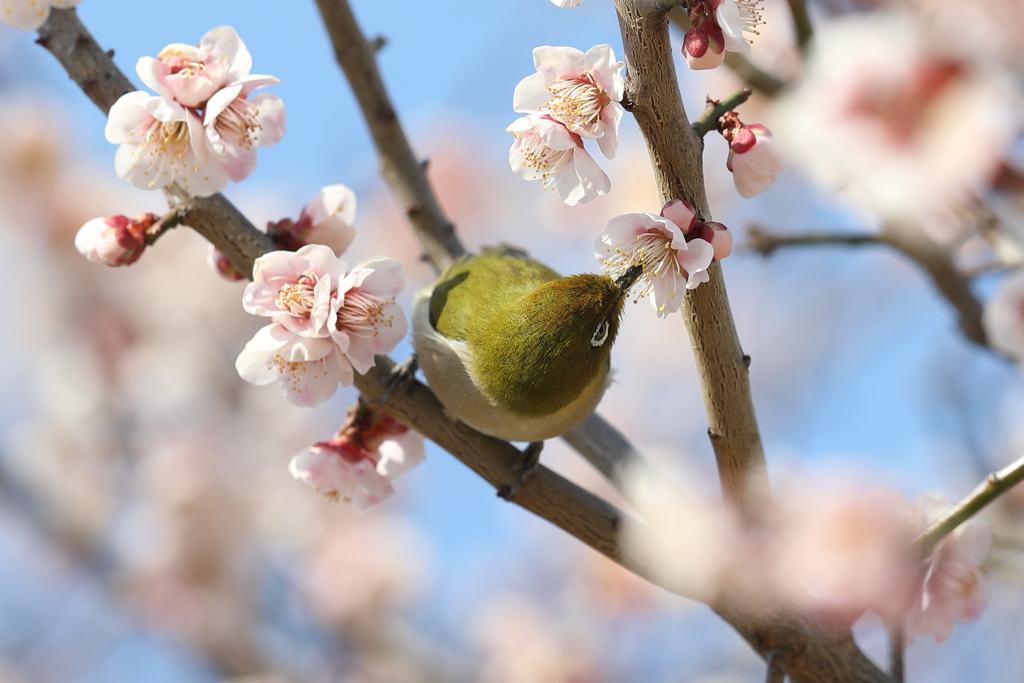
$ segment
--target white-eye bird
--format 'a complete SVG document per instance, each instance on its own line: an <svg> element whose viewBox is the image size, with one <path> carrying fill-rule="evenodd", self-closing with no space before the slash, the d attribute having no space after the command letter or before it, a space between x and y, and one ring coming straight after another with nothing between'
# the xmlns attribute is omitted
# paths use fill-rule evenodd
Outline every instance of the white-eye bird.
<svg viewBox="0 0 1024 683"><path fill-rule="evenodd" d="M521 251L505 246L458 258L440 276L435 283L417 293L413 316L413 341L418 363L434 393L453 416L479 431L504 440L532 442L535 457L539 457L540 442L573 429L592 413L609 385L610 351L617 333L627 290L643 272L637 265L616 279L604 275L586 274L562 277Z"/></svg>

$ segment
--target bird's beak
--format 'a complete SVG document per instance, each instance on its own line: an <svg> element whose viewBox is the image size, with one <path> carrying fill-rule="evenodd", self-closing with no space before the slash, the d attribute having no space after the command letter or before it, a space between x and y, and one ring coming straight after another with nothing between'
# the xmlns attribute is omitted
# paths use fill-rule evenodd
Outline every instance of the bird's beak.
<svg viewBox="0 0 1024 683"><path fill-rule="evenodd" d="M639 278L643 271L643 267L639 265L632 265L621 275L615 279L615 284L625 293Z"/></svg>

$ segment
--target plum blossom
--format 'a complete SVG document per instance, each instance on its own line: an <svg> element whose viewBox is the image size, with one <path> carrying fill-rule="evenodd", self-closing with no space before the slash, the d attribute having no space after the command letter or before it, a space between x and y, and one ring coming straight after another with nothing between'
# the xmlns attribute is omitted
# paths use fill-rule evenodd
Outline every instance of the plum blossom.
<svg viewBox="0 0 1024 683"><path fill-rule="evenodd" d="M252 58L245 45L231 26L221 26L206 33L198 46L177 43L166 46L159 54L157 58L143 57L138 60L136 70L143 82L162 96L173 99L183 106L194 109L203 108L208 100L222 88L248 76L252 65Z"/></svg>
<svg viewBox="0 0 1024 683"><path fill-rule="evenodd" d="M72 8L79 4L82 0L0 0L0 20L13 28L24 31L36 31L46 22L53 8L61 9Z"/></svg>
<svg viewBox="0 0 1024 683"><path fill-rule="evenodd" d="M575 48L546 46L533 49L533 58L537 72L523 79L516 87L513 97L513 107L516 112L548 116L561 123L571 132L583 138L596 138L605 158L614 158L618 147L618 126L623 114L622 100L624 89L624 81L621 73L624 63L616 60L612 48L605 44L593 47L585 53Z"/></svg>
<svg viewBox="0 0 1024 683"><path fill-rule="evenodd" d="M346 421L333 440L314 444L294 457L288 467L294 477L330 497L351 502L362 511L392 494L391 480L424 460L424 438L387 413L360 401L348 409Z"/></svg>
<svg viewBox="0 0 1024 683"><path fill-rule="evenodd" d="M248 285L243 295L243 307L250 313L271 318L271 324L263 328L248 342L236 361L236 368L243 379L257 385L265 385L277 381L291 402L304 406L318 405L334 394L338 384L351 385L355 372L362 374L374 366L374 355L390 352L408 331L406 318L394 298L405 286L400 264L391 259L377 258L364 261L351 270L325 245L306 245L296 252L282 251L272 252L259 258L254 265L253 282Z"/></svg>
<svg viewBox="0 0 1024 683"><path fill-rule="evenodd" d="M778 103L773 115L776 135L813 178L832 188L842 189L889 219L919 221L924 217L940 216L966 194L982 189L997 170L1015 133L1015 108L1012 90L1000 73L974 55L959 51L967 42L936 40L912 14L895 12L874 12L844 17L818 26L806 72L800 84Z"/></svg>
<svg viewBox="0 0 1024 683"><path fill-rule="evenodd" d="M160 218L153 214L142 214L133 219L122 215L96 218L87 221L79 230L75 238L76 249L90 261L111 266L119 266L130 265L140 258L147 245L146 232Z"/></svg>
<svg viewBox="0 0 1024 683"><path fill-rule="evenodd" d="M696 70L709 69L719 66L724 60L724 51L750 53L750 42L743 33L757 33L756 27L762 24L760 0L702 0L688 4L691 27L684 37L682 50L689 68Z"/></svg>
<svg viewBox="0 0 1024 683"><path fill-rule="evenodd" d="M595 255L604 270L613 275L626 271L630 266L641 265L644 271L637 293L638 298L652 294L652 302L659 317L664 318L679 309L682 297L680 290L695 289L700 283L708 280L707 270L715 256L715 247L703 238L690 237L701 224L689 203L680 201L666 206L666 211L672 218L646 213L625 214L611 219L595 243ZM727 253L723 245L721 252Z"/></svg>
<svg viewBox="0 0 1024 683"><path fill-rule="evenodd" d="M1024 361L1024 270L1017 270L1003 280L997 293L984 307L983 322L989 345L1020 363Z"/></svg>
<svg viewBox="0 0 1024 683"><path fill-rule="evenodd" d="M552 3L560 7L565 8L572 8L577 6L581 4L585 0L551 0Z"/></svg>
<svg viewBox="0 0 1024 683"><path fill-rule="evenodd" d="M174 181L193 195L204 197L217 193L225 187L228 179L237 182L249 176L257 164L256 147L273 145L282 138L285 128L285 110L280 98L267 93L249 97L255 89L280 82L271 76L249 74L253 59L233 28L223 25L206 33L199 46L170 44L156 58L142 57L135 67L141 79L159 94L154 97L140 90L123 96L111 108L107 128L107 140L120 145L115 164L118 175L142 189L159 189Z"/></svg>
<svg viewBox="0 0 1024 683"><path fill-rule="evenodd" d="M940 542L926 561L921 589L906 619L906 630L910 635L931 636L938 642L946 641L952 634L954 621L967 622L977 620L987 601L988 593L981 567L988 555L992 544L992 532L989 525L970 519L960 525ZM915 502L918 528L922 530L935 521L952 505L943 494L926 493L918 496Z"/></svg>
<svg viewBox="0 0 1024 683"><path fill-rule="evenodd" d="M727 167L733 174L734 184L741 197L750 198L765 191L767 187L775 182L776 176L783 168L777 141L764 125L754 124L726 131L730 144L730 150Z"/></svg>
<svg viewBox="0 0 1024 683"><path fill-rule="evenodd" d="M328 246L339 256L347 250L355 238L355 231L352 226L356 212L356 197L354 192L342 183L324 187L318 191L303 209L299 219L292 228L295 239L301 244L320 244Z"/></svg>
<svg viewBox="0 0 1024 683"><path fill-rule="evenodd" d="M119 146L115 159L115 169L118 176L132 183L135 187L148 190L159 189L173 182L180 184L187 192L200 197L210 196L222 190L227 182L226 171L222 164L210 163L211 151L208 147L201 120L194 112L165 97L151 95L143 91L134 91L119 98L111 108L105 130L106 140Z"/></svg>
<svg viewBox="0 0 1024 683"><path fill-rule="evenodd" d="M547 116L531 115L516 120L506 130L514 135L515 139L509 153L509 159L512 170L526 180L541 180L544 189L555 189L564 202L571 206L581 203L586 203L610 191L610 180L584 148L581 136L571 132L561 123Z"/></svg>

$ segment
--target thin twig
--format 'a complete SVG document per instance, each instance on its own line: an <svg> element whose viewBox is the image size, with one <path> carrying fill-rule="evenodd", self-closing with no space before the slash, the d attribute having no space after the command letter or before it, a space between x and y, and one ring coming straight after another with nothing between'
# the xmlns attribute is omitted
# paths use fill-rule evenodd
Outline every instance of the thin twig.
<svg viewBox="0 0 1024 683"><path fill-rule="evenodd" d="M758 225L752 224L748 228L746 248L765 256L769 256L777 249L781 247L800 246L822 246L827 245L858 246L868 244L886 244L878 235L861 233L855 234L846 234L826 232L806 233L791 235L783 235L770 232Z"/></svg>
<svg viewBox="0 0 1024 683"><path fill-rule="evenodd" d="M936 521L917 537L914 542L921 550L922 555L928 555L938 543L961 524L977 513L998 497L1024 480L1024 456L999 471L991 473L975 490Z"/></svg>
<svg viewBox="0 0 1024 683"><path fill-rule="evenodd" d="M788 4L791 12L795 32L801 52L805 52L809 43L813 37L813 28L809 16L805 0L788 0Z"/></svg>
<svg viewBox="0 0 1024 683"><path fill-rule="evenodd" d="M886 625L889 641L889 651L890 673L893 679L899 683L903 683L904 679L904 666L905 636L902 622L898 620Z"/></svg>
<svg viewBox="0 0 1024 683"><path fill-rule="evenodd" d="M431 263L440 271L453 259L466 251L455 233L454 227L444 214L428 182L421 164L413 152L385 88L376 63L374 43L365 38L346 0L316 0L333 46L337 60L353 90L374 141L381 165L381 172L395 197L402 206Z"/></svg>
<svg viewBox="0 0 1024 683"><path fill-rule="evenodd" d="M702 114L692 125L695 132L703 138L707 132L718 128L718 121L725 113L733 110L748 100L752 93L752 88L746 87L719 101L713 100L709 97L707 101L706 109Z"/></svg>

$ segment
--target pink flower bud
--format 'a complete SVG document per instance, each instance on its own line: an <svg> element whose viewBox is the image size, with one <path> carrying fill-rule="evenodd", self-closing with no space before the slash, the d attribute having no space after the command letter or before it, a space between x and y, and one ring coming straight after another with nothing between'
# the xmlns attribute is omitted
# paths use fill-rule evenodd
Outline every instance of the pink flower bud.
<svg viewBox="0 0 1024 683"><path fill-rule="evenodd" d="M695 21L684 36L682 52L690 69L695 70L713 69L723 63L725 55L724 38L721 28L711 17L702 17Z"/></svg>
<svg viewBox="0 0 1024 683"><path fill-rule="evenodd" d="M733 235L724 224L714 222L707 222L702 225L705 234L701 237L710 243L714 249L714 260L719 261L730 255L733 242Z"/></svg>
<svg viewBox="0 0 1024 683"><path fill-rule="evenodd" d="M235 268L223 253L211 244L209 248L207 259L208 263L220 276L229 281L238 281L246 279L246 275Z"/></svg>
<svg viewBox="0 0 1024 683"><path fill-rule="evenodd" d="M730 154L726 165L733 174L734 184L739 194L745 198L750 198L765 191L769 185L774 183L777 175L783 168L777 142L768 129L759 123L744 127L733 134L730 143Z"/></svg>
<svg viewBox="0 0 1024 683"><path fill-rule="evenodd" d="M691 205L686 201L678 199L674 199L666 203L661 212L661 216L675 223L685 235L699 223L696 214Z"/></svg>
<svg viewBox="0 0 1024 683"><path fill-rule="evenodd" d="M330 247L339 258L352 243L355 237L355 231L351 224L355 218L356 206L356 197L354 192L345 185L337 184L321 188L303 210L300 218L295 227L300 240L305 244L320 244Z"/></svg>
<svg viewBox="0 0 1024 683"><path fill-rule="evenodd" d="M93 219L84 224L76 234L75 245L79 252L92 262L105 264L111 267L129 265L139 259L146 246L146 230L159 219L155 214L141 214L134 219L130 219L122 215Z"/></svg>

